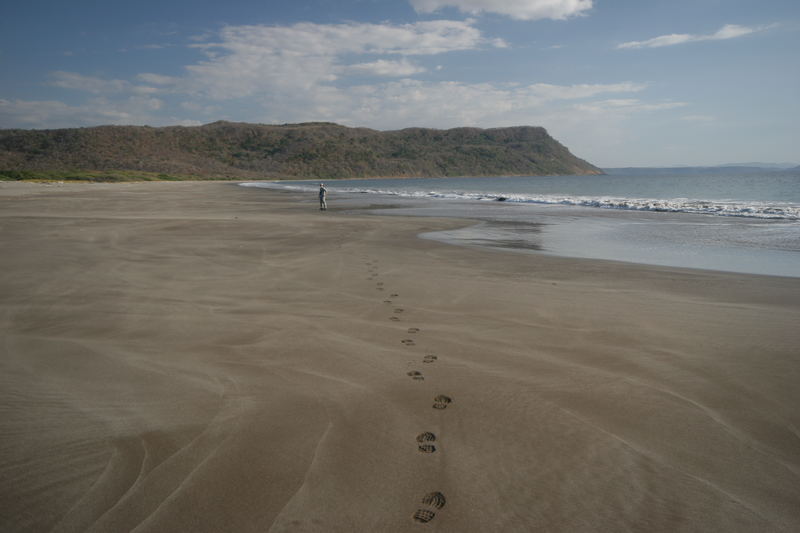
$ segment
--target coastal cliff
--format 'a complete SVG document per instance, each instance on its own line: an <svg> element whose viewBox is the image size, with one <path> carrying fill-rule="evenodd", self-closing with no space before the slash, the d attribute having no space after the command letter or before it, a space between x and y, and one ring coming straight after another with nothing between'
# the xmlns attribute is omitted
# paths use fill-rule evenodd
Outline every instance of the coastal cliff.
<svg viewBox="0 0 800 533"><path fill-rule="evenodd" d="M526 126L488 129L470 128L439 129L411 128L394 131L380 131L364 128L352 128L330 123L271 125L221 122L189 127L110 126L49 130L0 130L0 179L23 179L40 177L109 180L145 178L154 179L282 179L542 175L575 174L603 174L600 169L577 157L540 127Z"/></svg>

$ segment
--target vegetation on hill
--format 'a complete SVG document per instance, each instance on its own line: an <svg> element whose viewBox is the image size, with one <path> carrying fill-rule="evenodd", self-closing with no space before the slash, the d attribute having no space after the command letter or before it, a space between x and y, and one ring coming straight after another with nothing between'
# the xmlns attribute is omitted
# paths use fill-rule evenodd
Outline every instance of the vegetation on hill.
<svg viewBox="0 0 800 533"><path fill-rule="evenodd" d="M323 179L373 177L422 177L580 174L601 174L601 170L576 157L540 127L430 129L416 128L385 132L362 128L351 128L329 123L312 123L277 125L216 122L196 127L107 126L53 130L0 130L0 179L84 179L92 181L118 181L134 179Z"/></svg>

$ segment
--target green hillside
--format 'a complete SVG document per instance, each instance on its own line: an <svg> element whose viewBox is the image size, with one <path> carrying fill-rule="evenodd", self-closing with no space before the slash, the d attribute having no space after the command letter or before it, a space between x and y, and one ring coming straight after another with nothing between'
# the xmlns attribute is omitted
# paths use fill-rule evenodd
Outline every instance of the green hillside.
<svg viewBox="0 0 800 533"><path fill-rule="evenodd" d="M601 170L576 157L540 127L517 127L488 129L460 128L445 130L414 128L395 131L379 131L363 128L351 128L329 123L311 123L278 125L217 122L195 127L106 126L55 130L0 130L0 177L7 179L30 179L35 178L113 180L148 179L291 179L379 177L422 177L579 174L601 174Z"/></svg>

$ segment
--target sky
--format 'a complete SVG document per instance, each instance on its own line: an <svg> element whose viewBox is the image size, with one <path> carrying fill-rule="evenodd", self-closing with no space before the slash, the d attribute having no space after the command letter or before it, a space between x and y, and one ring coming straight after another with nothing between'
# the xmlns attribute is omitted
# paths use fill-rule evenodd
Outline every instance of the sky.
<svg viewBox="0 0 800 533"><path fill-rule="evenodd" d="M800 163L800 0L297 0L293 1L125 0L28 0L0 5L0 128L46 129L114 124L160 126L205 124L219 120L272 124L324 121L374 129L541 126L578 156L600 167L702 165L758 161Z"/></svg>

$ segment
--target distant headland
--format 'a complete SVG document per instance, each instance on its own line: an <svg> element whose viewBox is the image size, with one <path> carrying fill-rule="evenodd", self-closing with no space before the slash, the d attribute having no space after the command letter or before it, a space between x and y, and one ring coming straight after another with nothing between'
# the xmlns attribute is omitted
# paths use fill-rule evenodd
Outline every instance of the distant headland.
<svg viewBox="0 0 800 533"><path fill-rule="evenodd" d="M113 126L43 130L0 129L0 179L50 179L104 181L179 179L333 179L350 178L603 174L602 170L575 156L541 127L526 126L484 129L464 127L444 130L421 128L384 131L319 122L277 125L238 123L220 121L205 125L185 127Z"/></svg>

